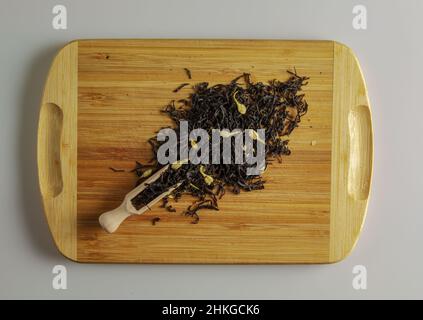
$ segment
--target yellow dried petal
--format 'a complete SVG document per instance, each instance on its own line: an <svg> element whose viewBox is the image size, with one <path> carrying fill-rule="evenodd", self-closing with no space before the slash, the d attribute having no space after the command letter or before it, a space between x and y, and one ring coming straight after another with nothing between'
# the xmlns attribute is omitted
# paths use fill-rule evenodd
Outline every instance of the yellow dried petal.
<svg viewBox="0 0 423 320"><path fill-rule="evenodd" d="M151 169L149 169L144 172L143 173L141 177L144 178L148 177L152 174L153 170Z"/></svg>
<svg viewBox="0 0 423 320"><path fill-rule="evenodd" d="M261 143L264 144L265 144L265 141L264 141L259 137L257 132L254 130L249 130L249 135L251 139L256 140Z"/></svg>
<svg viewBox="0 0 423 320"><path fill-rule="evenodd" d="M236 98L237 91L235 91L233 95L233 98L237 106L238 112L241 114L245 114L247 110L247 107L243 104L239 102Z"/></svg>
<svg viewBox="0 0 423 320"><path fill-rule="evenodd" d="M205 168L204 166L200 166L199 172L200 170L200 172L204 178L205 182L207 185L211 185L212 184L214 180L211 176L206 174L205 172Z"/></svg>
<svg viewBox="0 0 423 320"><path fill-rule="evenodd" d="M190 140L191 145L193 149L198 149L198 145L196 141L194 140Z"/></svg>
<svg viewBox="0 0 423 320"><path fill-rule="evenodd" d="M207 185L211 185L212 184L214 180L211 176L207 175L204 177L205 182Z"/></svg>
<svg viewBox="0 0 423 320"><path fill-rule="evenodd" d="M237 135L241 133L241 131L235 130L237 131L230 132L227 130L222 130L224 131L220 131L220 136L224 138L228 138L232 136Z"/></svg>
<svg viewBox="0 0 423 320"><path fill-rule="evenodd" d="M177 170L184 164L188 163L188 159L183 159L185 160L181 160L174 162L171 166L171 167L173 170Z"/></svg>
<svg viewBox="0 0 423 320"><path fill-rule="evenodd" d="M191 183L190 182L190 186L194 188L195 189L200 190L198 187Z"/></svg>

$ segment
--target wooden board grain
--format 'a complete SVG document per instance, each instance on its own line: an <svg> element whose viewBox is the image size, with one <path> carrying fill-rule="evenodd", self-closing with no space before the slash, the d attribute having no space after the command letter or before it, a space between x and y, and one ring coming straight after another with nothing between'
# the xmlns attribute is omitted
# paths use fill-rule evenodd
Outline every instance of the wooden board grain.
<svg viewBox="0 0 423 320"><path fill-rule="evenodd" d="M77 58L70 61L71 71L55 62L46 85L46 93L51 86L66 96L77 96L77 102L68 106L44 93L39 130L39 168L40 182L48 222L60 251L73 260L84 262L185 263L325 263L338 261L347 255L356 242L364 219L371 175L372 139L369 105L362 75L354 56L348 48L332 41L183 40L86 40L71 43L60 52L56 60L65 59L67 50L77 51ZM135 159L145 163L153 156L146 140L171 121L159 112L170 100L186 97L189 87L177 93L171 91L183 82L195 83L205 81L211 84L229 81L243 72L251 72L255 81L267 81L274 78L285 80L288 76L285 71L295 67L300 74L310 76L310 83L304 90L311 109L289 139L292 153L279 164L275 163L265 173L267 182L265 190L237 195L228 194L219 202L220 212L202 212L200 224L194 225L180 213L193 200L185 197L176 207L179 213L169 213L158 207L143 215L129 218L115 234L106 234L98 224L98 215L120 204L124 195L133 187L135 180L132 174L111 171L109 167L132 169ZM52 102L63 112L62 142L55 143L52 120L57 112L43 111ZM72 156L63 153L63 137L66 130L75 133L78 138L71 141ZM77 74L77 83L62 89L67 77ZM187 66L192 72L192 80L188 80L184 71ZM161 221L153 226L150 219L160 215ZM52 72L63 73L62 78L52 78ZM74 170L62 164L68 162L77 166ZM75 194L75 198L64 199L65 194ZM76 187L64 180L76 180ZM75 117L77 124L65 121ZM74 227L60 225L71 221Z"/></svg>

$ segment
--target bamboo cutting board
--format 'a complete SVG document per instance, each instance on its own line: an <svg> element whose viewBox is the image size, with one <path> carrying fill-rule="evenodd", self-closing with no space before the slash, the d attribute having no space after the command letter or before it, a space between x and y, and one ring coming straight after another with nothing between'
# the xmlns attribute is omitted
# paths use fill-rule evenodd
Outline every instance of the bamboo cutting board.
<svg viewBox="0 0 423 320"><path fill-rule="evenodd" d="M38 159L40 186L47 220L55 242L61 253L70 259L81 262L176 263L331 263L345 258L355 245L364 221L371 179L373 152L371 116L365 83L356 58L348 47L332 41L181 40L84 40L71 42L58 53L49 72L41 105L38 138ZM178 213L169 213L158 206L144 215L130 217L113 235L103 231L98 222L99 215L118 206L126 193L133 188L135 181L133 174L110 171L110 167L132 169L135 161L147 162L153 156L146 140L171 121L160 111L170 100L184 98L190 91L189 87L175 94L171 91L182 83L225 83L244 72L251 72L253 81L286 80L289 75L284 71L295 68L300 75L310 76L310 80L304 91L310 109L290 138L291 155L270 166L265 173L267 183L264 190L234 195L227 193L219 203L220 212L202 210L200 224L194 225L181 213L193 200L186 197L176 206ZM183 68L192 70L192 80L188 80ZM153 226L150 220L158 215L161 221Z"/></svg>

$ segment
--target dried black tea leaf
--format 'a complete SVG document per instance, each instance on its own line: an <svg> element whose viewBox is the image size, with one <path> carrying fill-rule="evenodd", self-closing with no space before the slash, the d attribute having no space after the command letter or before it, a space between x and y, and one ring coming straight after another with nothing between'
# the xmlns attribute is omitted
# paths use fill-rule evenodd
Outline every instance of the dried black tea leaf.
<svg viewBox="0 0 423 320"><path fill-rule="evenodd" d="M198 83L193 87L193 91L187 98L177 101L183 105L178 108L173 100L162 110L173 121L175 133L180 131L180 121L187 121L189 131L198 128L203 128L211 137L213 129L228 130L228 132L222 131L221 135L228 137L239 133L234 129L249 130L250 136L254 141L253 152L256 152L257 144L263 144L265 149L265 164L261 172L275 159L280 161L282 157L290 154L287 137L298 125L308 109L308 105L301 91L303 86L307 84L308 77L298 75L296 71L288 71L290 77L285 81L271 80L267 83L258 82L254 83L250 80L250 75L245 73L226 84L216 84L212 86L205 82ZM209 164L195 165L185 159L180 159L180 149L182 141L178 135L178 161L170 166L157 180L150 184L139 194L131 200L135 208L139 209L147 205L153 200L176 185L181 184L163 199L163 207L172 212L176 210L169 204L170 199L177 202L183 194L189 194L197 200L183 212L193 218L192 223L198 223L200 218L198 212L202 209L218 210L218 200L228 191L237 194L241 191L251 191L263 189L265 182L260 174L254 175L247 175L247 169L252 166L247 163L237 164L233 161L229 164L213 164L210 158ZM149 140L153 154L152 165L146 166L138 162L133 170L139 178L138 184L143 182L146 178L163 167L157 161L157 152L162 143L154 137ZM257 133L259 129L265 129L265 139L261 139ZM194 149L197 145L198 141L191 140L190 144ZM174 91L178 91L188 84L184 83ZM191 78L191 71L185 69L189 78ZM233 145L235 139L230 139ZM236 156L231 154L232 159ZM238 82L244 80L242 84Z"/></svg>

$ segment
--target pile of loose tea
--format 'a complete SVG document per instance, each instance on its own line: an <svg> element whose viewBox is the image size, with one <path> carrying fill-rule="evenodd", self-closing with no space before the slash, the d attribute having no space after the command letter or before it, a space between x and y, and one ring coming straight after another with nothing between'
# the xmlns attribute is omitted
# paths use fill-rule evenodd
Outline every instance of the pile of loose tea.
<svg viewBox="0 0 423 320"><path fill-rule="evenodd" d="M298 125L302 116L307 112L308 106L303 94L299 93L307 83L308 77L300 76L295 72L288 71L289 79L285 81L272 80L267 83L257 82L252 82L249 74L243 74L227 84L218 84L211 86L205 82L196 84L187 98L172 102L164 108L163 112L173 120L175 133L179 132L180 121L187 121L189 131L199 128L206 130L211 137L213 129L225 129L230 132L235 129L251 130L265 129L265 141L255 141L265 144L265 161L266 167L274 159L281 161L281 157L290 154L287 137ZM162 206L171 212L175 211L171 203L178 200L184 193L194 197L195 201L183 213L192 217L192 223L199 223L199 209L207 209L218 210L218 201L227 191L237 194L242 190L247 191L263 189L265 182L260 174L256 175L247 175L247 169L253 165L246 163L236 165L234 160L229 164L211 164L201 164L195 165L185 160L179 160L171 165L156 181L148 185L141 193L131 200L134 207L138 209L146 205L158 196L173 187L178 186L171 194L163 198ZM154 137L149 140L154 156L150 164L144 165L138 162L133 170L139 178L138 185L152 174L164 166L157 162L157 153L159 148L164 142ZM184 83L173 91L177 92L188 84ZM196 141L189 141L190 146L195 147ZM181 142L178 134L178 153ZM191 73L188 69L187 73L191 79ZM233 144L235 139L231 139Z"/></svg>

